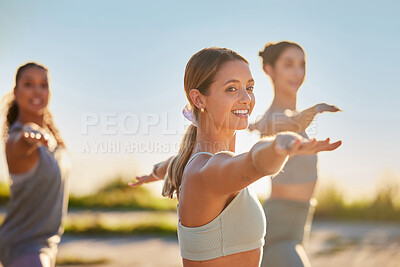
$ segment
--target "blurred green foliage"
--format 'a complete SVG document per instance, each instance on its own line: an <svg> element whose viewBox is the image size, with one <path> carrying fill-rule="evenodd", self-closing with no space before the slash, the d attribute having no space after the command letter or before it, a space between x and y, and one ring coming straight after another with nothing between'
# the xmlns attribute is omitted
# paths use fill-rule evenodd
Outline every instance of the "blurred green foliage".
<svg viewBox="0 0 400 267"><path fill-rule="evenodd" d="M319 188L316 197L318 201L315 216L316 219L339 219L362 220L385 221L400 221L400 179L383 176L378 182L375 193L368 198L351 201L347 201L342 189L334 183L327 184ZM165 211L176 211L177 200L157 197L144 187L140 187L130 188L127 184L121 177L117 177L99 190L94 194L82 196L70 195L69 203L69 207L75 209L101 209L124 210L142 210ZM7 202L9 197L9 185L0 182L0 205L4 206ZM98 231L106 226L97 226L93 224L85 230L80 230L79 225L73 225L67 226L67 231L79 232ZM154 223L145 227L136 225L135 231L149 232L152 227L158 228L160 232L176 231L169 228L162 230L163 226ZM124 230L120 229L114 231L119 232L130 232L134 229L129 227Z"/></svg>
<svg viewBox="0 0 400 267"><path fill-rule="evenodd" d="M117 177L116 179L112 180L94 194L83 196L76 196L71 194L69 198L69 208L78 208L91 209L95 208L108 209L133 210L157 210L159 211L176 210L177 203L177 199L171 199L156 197L148 190L143 186L131 188L127 184L121 177Z"/></svg>
<svg viewBox="0 0 400 267"><path fill-rule="evenodd" d="M400 193L400 183L399 179L395 179L383 176L378 182L376 190L369 198L363 199L358 199L348 202L345 197L341 188L333 183L330 183L320 188L317 195L318 204L316 208L315 217L317 219L338 219L361 220L386 221L400 221L400 203L399 199Z"/></svg>

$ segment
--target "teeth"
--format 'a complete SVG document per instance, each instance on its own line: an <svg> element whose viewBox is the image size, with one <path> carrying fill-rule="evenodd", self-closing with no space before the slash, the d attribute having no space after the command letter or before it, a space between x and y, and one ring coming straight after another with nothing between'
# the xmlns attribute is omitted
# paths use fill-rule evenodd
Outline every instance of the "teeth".
<svg viewBox="0 0 400 267"><path fill-rule="evenodd" d="M34 105L38 105L41 104L41 100L39 99L33 99L32 102Z"/></svg>
<svg viewBox="0 0 400 267"><path fill-rule="evenodd" d="M234 110L233 113L236 114L248 114L248 110L247 109L245 110Z"/></svg>

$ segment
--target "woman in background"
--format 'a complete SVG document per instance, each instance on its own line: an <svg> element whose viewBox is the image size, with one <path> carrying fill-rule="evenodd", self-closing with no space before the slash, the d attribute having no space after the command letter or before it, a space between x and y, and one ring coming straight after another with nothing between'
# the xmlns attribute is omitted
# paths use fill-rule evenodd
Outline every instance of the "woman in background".
<svg viewBox="0 0 400 267"><path fill-rule="evenodd" d="M16 74L14 90L10 95L4 132L6 157L11 181L10 196L5 219L0 228L0 261L6 267L18 267L55 266L57 250L63 231L61 224L63 215L66 213L68 196L66 182L68 174L68 167L64 142L54 124L48 105L50 94L48 70L43 66L32 62L19 67Z"/></svg>
<svg viewBox="0 0 400 267"><path fill-rule="evenodd" d="M308 237L310 231L316 200L312 198L318 175L317 168L317 155L299 155L290 157L282 171L272 179L271 196L264 203L264 210L267 216L267 234L265 240L262 267L291 267L310 266L309 260L304 250L303 243ZM301 112L297 111L297 93L305 78L306 66L304 49L296 43L283 41L278 43L267 43L263 51L259 53L263 60L263 69L270 78L274 89L274 99L263 117L255 123L249 125L249 130L258 130L262 136L271 136L284 131L292 131L300 134L303 138L309 139L305 131L318 113L340 111L338 107L320 103Z"/></svg>

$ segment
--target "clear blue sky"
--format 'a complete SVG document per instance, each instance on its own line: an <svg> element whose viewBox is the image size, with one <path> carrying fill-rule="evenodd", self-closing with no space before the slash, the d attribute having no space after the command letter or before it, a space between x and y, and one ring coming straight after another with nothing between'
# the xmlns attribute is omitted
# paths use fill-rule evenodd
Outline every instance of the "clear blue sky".
<svg viewBox="0 0 400 267"><path fill-rule="evenodd" d="M99 118L109 113L117 113L117 120L127 113L148 117L149 113L158 116L168 116L169 129L175 129L184 123L180 111L186 103L183 91L184 66L192 54L205 47L214 46L228 47L240 53L249 60L256 83L256 105L251 121L264 112L272 100L272 89L268 79L262 71L257 53L267 41L291 40L300 43L307 52L307 80L300 90L298 108L303 109L320 102L334 104L346 111L340 114L323 114L316 118L316 137L323 138L329 136L334 140L343 139L343 146L335 152L320 154L320 179L333 178L351 193L359 193L374 186L377 179L385 169L399 174L400 147L397 138L400 127L399 89L400 35L399 4L395 1L338 1L332 2L308 1L211 1L55 1L9 1L0 2L0 94L3 95L12 88L16 68L25 61L33 60L43 63L50 68L52 94L51 109L69 147L74 165L72 187L75 191L93 189L116 173L127 175L141 174L150 171L152 164L174 153L173 148L161 152L143 152L95 153L92 148L88 154L82 152L85 145L97 142L125 145L129 143L150 145L156 142L173 147L181 141L182 131L175 134L163 131L161 123L151 128L148 134L142 129L136 134L129 135L121 133L106 136L100 126L90 127L87 136L82 132L84 116L95 113ZM258 137L243 132L238 135L237 152L247 151ZM6 180L7 175L3 153L0 158L0 179ZM257 185L260 193L266 186L265 182Z"/></svg>

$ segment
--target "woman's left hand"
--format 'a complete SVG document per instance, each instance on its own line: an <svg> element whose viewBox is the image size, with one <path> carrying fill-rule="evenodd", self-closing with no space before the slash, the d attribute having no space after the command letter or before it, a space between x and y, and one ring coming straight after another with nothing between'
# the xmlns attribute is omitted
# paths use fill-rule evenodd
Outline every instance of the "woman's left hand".
<svg viewBox="0 0 400 267"><path fill-rule="evenodd" d="M277 144L275 147L275 151L280 155L294 156L295 155L307 155L316 154L323 151L331 151L337 149L342 143L342 141L338 141L330 144L330 138L323 140L318 140L314 138L312 139L306 139L299 135L294 133L287 132L285 133L278 134L276 138Z"/></svg>

